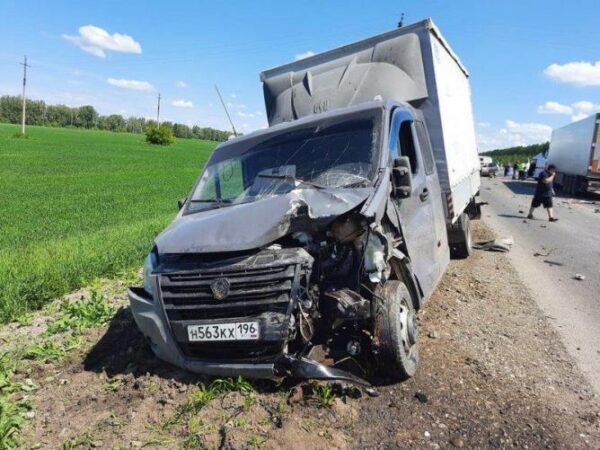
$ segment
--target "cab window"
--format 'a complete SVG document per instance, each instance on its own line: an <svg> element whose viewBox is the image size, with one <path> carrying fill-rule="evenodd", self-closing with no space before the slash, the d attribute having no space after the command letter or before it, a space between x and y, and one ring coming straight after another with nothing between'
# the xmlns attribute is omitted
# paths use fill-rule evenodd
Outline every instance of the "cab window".
<svg viewBox="0 0 600 450"><path fill-rule="evenodd" d="M409 158L412 173L415 174L418 172L418 161L414 138L411 125L413 123L410 121L403 121L400 127L398 141L398 145L401 155Z"/></svg>

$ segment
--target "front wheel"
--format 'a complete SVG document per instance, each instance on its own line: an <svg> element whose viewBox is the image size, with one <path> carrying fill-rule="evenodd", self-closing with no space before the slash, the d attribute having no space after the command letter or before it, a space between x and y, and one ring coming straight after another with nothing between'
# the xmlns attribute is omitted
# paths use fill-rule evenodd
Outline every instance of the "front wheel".
<svg viewBox="0 0 600 450"><path fill-rule="evenodd" d="M403 381L412 377L416 372L419 358L417 346L418 335L416 314L409 291L404 283L396 280L390 280L378 286L375 292L377 305L375 316L376 359L380 375L395 381Z"/></svg>

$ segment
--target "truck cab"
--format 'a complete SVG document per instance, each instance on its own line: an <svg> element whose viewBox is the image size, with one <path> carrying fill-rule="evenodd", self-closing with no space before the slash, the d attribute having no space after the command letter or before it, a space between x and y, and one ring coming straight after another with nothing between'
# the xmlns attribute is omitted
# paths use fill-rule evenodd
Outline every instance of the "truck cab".
<svg viewBox="0 0 600 450"><path fill-rule="evenodd" d="M215 149L173 223L155 239L155 245L145 262L143 287L128 289L133 318L158 357L183 368L210 375L274 378L287 376L320 379L337 379L368 386L367 374L376 374L385 380L404 380L416 374L418 359L418 333L416 315L432 293L447 266L451 254L470 248L469 219L477 216L474 194L478 188L478 161L475 146L458 168L446 154L439 125L421 96L427 93L424 73L415 75L422 83L411 83L408 96L418 95L420 108L400 98L358 99L362 95L388 91L407 81L404 70L391 77L386 66L366 66L371 72L386 75L377 87L369 83L359 86L365 67L357 67L357 55L381 44L389 50L410 50L413 66L425 65L413 54L423 43L415 33L432 34L429 21L401 30L302 62L303 71L288 76L289 66L262 74L270 127L223 143ZM461 171L452 191L448 180Z"/></svg>

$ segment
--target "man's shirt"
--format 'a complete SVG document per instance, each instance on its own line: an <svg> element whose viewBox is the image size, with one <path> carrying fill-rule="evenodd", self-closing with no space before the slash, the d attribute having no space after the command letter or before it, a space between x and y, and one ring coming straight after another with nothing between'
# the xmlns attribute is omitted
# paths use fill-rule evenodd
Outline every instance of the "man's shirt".
<svg viewBox="0 0 600 450"><path fill-rule="evenodd" d="M553 189L553 182L551 181L546 183L546 181L550 175L547 171L543 170L540 174L537 179L537 184L535 194L535 196L540 197L551 197Z"/></svg>

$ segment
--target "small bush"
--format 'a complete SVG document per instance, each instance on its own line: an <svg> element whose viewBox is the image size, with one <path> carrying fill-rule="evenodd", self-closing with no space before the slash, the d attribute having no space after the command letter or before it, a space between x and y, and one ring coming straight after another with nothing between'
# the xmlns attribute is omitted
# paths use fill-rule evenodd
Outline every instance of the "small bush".
<svg viewBox="0 0 600 450"><path fill-rule="evenodd" d="M146 127L145 130L146 142L150 144L157 145L169 145L175 142L175 137L172 130L169 126L164 126L160 127L153 125Z"/></svg>

